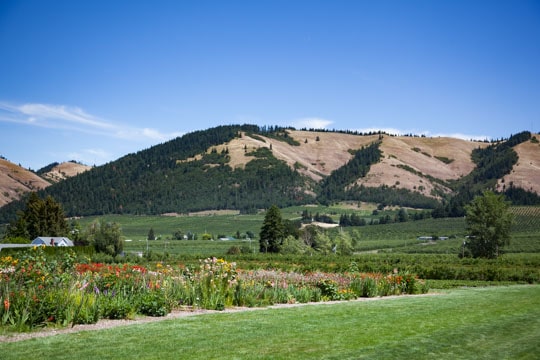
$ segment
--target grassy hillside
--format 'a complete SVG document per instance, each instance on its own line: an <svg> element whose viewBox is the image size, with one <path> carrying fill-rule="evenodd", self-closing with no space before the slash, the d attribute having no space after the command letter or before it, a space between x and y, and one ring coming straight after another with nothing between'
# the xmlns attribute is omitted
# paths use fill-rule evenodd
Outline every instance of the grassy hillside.
<svg viewBox="0 0 540 360"><path fill-rule="evenodd" d="M0 207L19 199L26 193L30 191L36 191L50 185L47 181L32 172L5 159L0 158Z"/></svg>

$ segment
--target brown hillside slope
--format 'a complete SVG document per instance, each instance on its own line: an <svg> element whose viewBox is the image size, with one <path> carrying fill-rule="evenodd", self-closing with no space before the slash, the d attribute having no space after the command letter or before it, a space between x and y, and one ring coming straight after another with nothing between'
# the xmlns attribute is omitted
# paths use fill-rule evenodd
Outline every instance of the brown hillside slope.
<svg viewBox="0 0 540 360"><path fill-rule="evenodd" d="M323 132L289 131L289 135L301 144L297 146L292 146L285 142L258 135L256 139L243 134L241 138L234 139L228 143L216 148L218 152L225 148L229 150L230 166L234 168L239 167L244 167L247 162L251 161L253 157L246 154L260 147L272 147L272 151L275 157L286 162L291 168L297 168L299 172L317 181L328 175L334 170L344 165L353 157L349 150L358 149L373 142L379 137L375 136L359 136L344 134Z"/></svg>
<svg viewBox="0 0 540 360"><path fill-rule="evenodd" d="M436 196L434 190L447 193L447 188L430 180L424 175L443 180L457 179L473 170L475 166L471 159L471 153L474 148L486 146L486 143L449 138L393 137L384 135L381 147L384 156L381 162L372 166L370 173L364 178L358 179L357 184L374 187L386 185L420 192L428 196ZM245 135L217 148L218 152L227 147L231 159L230 164L233 168L242 167L254 158L245 154L260 147L272 147L273 155L286 162L301 173L317 181L328 175L334 170L346 164L353 156L349 150L357 150L378 140L378 135L362 136L339 133L325 132L297 131L288 131L290 136L299 142L300 146L293 146L281 141L260 136L253 138Z"/></svg>
<svg viewBox="0 0 540 360"><path fill-rule="evenodd" d="M512 172L499 181L497 186L499 190L503 190L512 183L515 187L519 187L540 194L540 143L528 141L515 146L514 149L519 157L518 163L513 168ZM534 135L538 140L540 134Z"/></svg>
<svg viewBox="0 0 540 360"><path fill-rule="evenodd" d="M333 171L346 164L353 156L348 150L358 150L363 146L367 146L378 139L378 135L367 136L363 136L335 133L319 132L297 131L289 131L290 136L301 144L298 146L292 146L280 141L272 140L273 152L276 157L286 161L289 165L297 167L299 172L304 174L318 181L329 174Z"/></svg>
<svg viewBox="0 0 540 360"><path fill-rule="evenodd" d="M43 177L55 183L70 177L75 176L92 168L86 165L81 164L72 162L64 162L54 167L51 171L44 174L43 173Z"/></svg>
<svg viewBox="0 0 540 360"><path fill-rule="evenodd" d="M383 185L417 191L427 196L436 196L437 192L447 192L451 190L431 180L427 176L443 180L457 179L470 173L475 166L471 159L471 153L473 149L487 144L479 142L474 142L451 138L394 137L385 136L381 145L383 156L382 161L372 166L368 175L364 178L358 179L357 184L369 187L377 187Z"/></svg>
<svg viewBox="0 0 540 360"><path fill-rule="evenodd" d="M24 193L44 188L50 185L48 182L32 172L6 160L0 158L0 207L12 201L19 199Z"/></svg>

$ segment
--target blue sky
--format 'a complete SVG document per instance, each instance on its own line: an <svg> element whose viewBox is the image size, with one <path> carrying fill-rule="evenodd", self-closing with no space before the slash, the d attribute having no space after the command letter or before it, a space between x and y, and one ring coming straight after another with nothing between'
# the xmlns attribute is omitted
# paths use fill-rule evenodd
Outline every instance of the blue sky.
<svg viewBox="0 0 540 360"><path fill-rule="evenodd" d="M0 156L35 170L55 161L75 160L96 166L189 132L219 125L243 123L356 130L381 129L395 133L500 138L524 130L540 131L540 1L383 1L264 1L81 1L1 0L0 9Z"/></svg>

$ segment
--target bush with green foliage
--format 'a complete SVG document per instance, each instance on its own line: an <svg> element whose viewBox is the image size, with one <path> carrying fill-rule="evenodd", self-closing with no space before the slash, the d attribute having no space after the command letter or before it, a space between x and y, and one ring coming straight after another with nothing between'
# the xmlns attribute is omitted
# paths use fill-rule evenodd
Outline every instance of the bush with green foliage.
<svg viewBox="0 0 540 360"><path fill-rule="evenodd" d="M107 222L100 220L96 220L87 228L83 236L90 244L94 246L96 252L100 252L114 257L122 253L124 244L120 227L117 223Z"/></svg>
<svg viewBox="0 0 540 360"><path fill-rule="evenodd" d="M501 248L509 243L511 226L513 221L513 215L509 210L510 204L504 200L504 195L497 195L490 191L485 191L482 196L478 196L466 207L467 215L467 226L470 236L465 245L474 257L497 258L501 252Z"/></svg>

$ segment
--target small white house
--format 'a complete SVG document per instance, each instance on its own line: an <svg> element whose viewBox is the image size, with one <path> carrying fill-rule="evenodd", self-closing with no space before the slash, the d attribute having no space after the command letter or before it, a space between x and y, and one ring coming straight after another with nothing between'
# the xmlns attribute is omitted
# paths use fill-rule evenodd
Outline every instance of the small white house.
<svg viewBox="0 0 540 360"><path fill-rule="evenodd" d="M65 237L48 237L40 236L42 237L37 237L33 240L31 244L36 245L57 246L70 247L74 246L74 244L69 238Z"/></svg>

